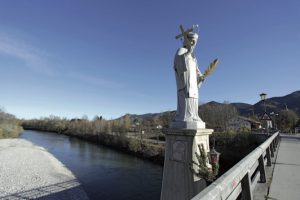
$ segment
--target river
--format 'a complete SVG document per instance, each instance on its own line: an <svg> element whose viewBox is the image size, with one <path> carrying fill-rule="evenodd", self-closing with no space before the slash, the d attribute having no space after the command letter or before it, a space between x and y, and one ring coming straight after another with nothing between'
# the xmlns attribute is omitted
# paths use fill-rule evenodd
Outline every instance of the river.
<svg viewBox="0 0 300 200"><path fill-rule="evenodd" d="M72 137L61 135L54 133L25 130L19 137L28 140L37 145L44 147L74 173L91 200L124 200L128 199L133 200L152 200L159 199L160 195L162 176L162 167L145 160L117 151Z"/></svg>

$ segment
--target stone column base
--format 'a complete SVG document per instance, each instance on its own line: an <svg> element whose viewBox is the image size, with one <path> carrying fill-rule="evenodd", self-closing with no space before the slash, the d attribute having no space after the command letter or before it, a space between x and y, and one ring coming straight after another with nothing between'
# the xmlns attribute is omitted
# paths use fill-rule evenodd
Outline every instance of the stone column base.
<svg viewBox="0 0 300 200"><path fill-rule="evenodd" d="M207 186L205 180L198 178L200 177L195 176L191 168L192 166L197 172L196 165L192 165L192 160L197 161L195 152L199 153L198 145L203 144L205 150L208 152L210 151L209 146L209 136L214 131L211 129L204 129L191 130L183 129L167 129L163 131L166 136L166 142L165 157L163 177L161 197L161 200L189 200L197 194Z"/></svg>
<svg viewBox="0 0 300 200"><path fill-rule="evenodd" d="M192 129L195 130L200 129L204 129L205 127L205 123L202 121L172 121L170 125L171 129L190 129L188 130Z"/></svg>

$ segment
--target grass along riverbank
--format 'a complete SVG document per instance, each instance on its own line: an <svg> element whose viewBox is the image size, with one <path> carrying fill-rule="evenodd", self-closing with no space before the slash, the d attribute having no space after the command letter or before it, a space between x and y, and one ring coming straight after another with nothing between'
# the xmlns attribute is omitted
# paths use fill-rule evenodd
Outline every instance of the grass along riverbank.
<svg viewBox="0 0 300 200"><path fill-rule="evenodd" d="M20 127L19 122L15 117L15 116L5 112L0 107L0 139L7 138L15 138L19 136L19 135L23 130L21 126Z"/></svg>
<svg viewBox="0 0 300 200"><path fill-rule="evenodd" d="M0 139L7 138L14 138L18 137L23 130L23 128L17 124L7 122L5 123L0 123Z"/></svg>

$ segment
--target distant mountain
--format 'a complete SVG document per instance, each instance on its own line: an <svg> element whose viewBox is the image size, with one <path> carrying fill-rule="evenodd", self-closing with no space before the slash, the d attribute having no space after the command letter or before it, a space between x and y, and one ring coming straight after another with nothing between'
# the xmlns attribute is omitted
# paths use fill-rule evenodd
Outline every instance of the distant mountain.
<svg viewBox="0 0 300 200"><path fill-rule="evenodd" d="M267 112L279 112L284 109L287 109L295 111L298 115L299 117L300 115L300 91L297 91L282 97L275 97L267 99L266 102ZM262 101L261 101L253 105L256 113L263 113L264 111L264 106Z"/></svg>
<svg viewBox="0 0 300 200"><path fill-rule="evenodd" d="M200 105L200 107L203 106L209 105L212 106L216 106L221 105L224 103L220 103L215 101L210 101L212 102L209 102L205 104Z"/></svg>
<svg viewBox="0 0 300 200"><path fill-rule="evenodd" d="M300 91L297 91L282 97L274 97L266 99L266 105L267 113L269 113L273 112L277 113L285 109L293 110L294 111L300 116ZM264 113L264 105L263 101L260 101L253 105L241 103L232 103L231 105L235 106L239 112L241 116L249 116L255 114L259 114L260 115Z"/></svg>
<svg viewBox="0 0 300 200"><path fill-rule="evenodd" d="M229 105L231 105L237 108L237 109L239 113L240 114L244 116L250 115L249 114L249 112L252 116L253 115L252 106L251 104L243 103L232 103Z"/></svg>
<svg viewBox="0 0 300 200"><path fill-rule="evenodd" d="M252 113L253 106L251 104L243 103L229 103L229 105L233 106L238 110L239 114L243 115L244 116L249 115L249 113ZM208 106L206 105L213 106L221 106L227 104L225 103L221 103L213 101L209 102L205 104L200 105L199 107L204 106Z"/></svg>
<svg viewBox="0 0 300 200"><path fill-rule="evenodd" d="M131 119L137 119L135 118L142 119L147 119L159 117L159 116L163 114L161 113L148 113L139 115L135 114L127 114L129 115Z"/></svg>
<svg viewBox="0 0 300 200"><path fill-rule="evenodd" d="M119 118L117 119L121 119L128 115L131 120L133 121L135 119L143 119L141 120L149 119L158 118L163 115L171 112L175 112L173 111L168 111L164 112L158 113L153 113L139 114L141 115L135 114L126 114L123 116L122 116Z"/></svg>
<svg viewBox="0 0 300 200"><path fill-rule="evenodd" d="M273 97L266 100L266 105L268 114L269 113L273 112L277 113L287 108L287 109L295 111L298 115L299 117L300 115L300 90L298 91L297 91L282 97ZM240 115L247 117L253 115L253 114L258 115L256 114L260 115L264 113L264 105L262 101L259 101L259 102L253 105L245 103L231 103L229 104L235 107L236 107ZM127 115L129 115L130 119L134 120L135 119L148 119L157 118L165 114L169 113L173 113L176 111L166 111L168 112L156 113L150 113L138 115L134 114L127 114L119 118L120 119L126 116ZM217 105L221 105L224 103L214 102L216 101L212 101L205 104L200 105L200 107L203 106L210 105L212 106Z"/></svg>
<svg viewBox="0 0 300 200"><path fill-rule="evenodd" d="M243 103L230 103L230 105L232 105L237 108L241 110L245 110L249 109L252 105L251 104Z"/></svg>

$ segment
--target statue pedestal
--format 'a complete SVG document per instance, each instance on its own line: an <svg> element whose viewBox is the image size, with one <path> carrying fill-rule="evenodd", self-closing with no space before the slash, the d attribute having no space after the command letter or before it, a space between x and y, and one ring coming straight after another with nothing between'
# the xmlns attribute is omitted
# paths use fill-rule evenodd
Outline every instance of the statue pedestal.
<svg viewBox="0 0 300 200"><path fill-rule="evenodd" d="M202 121L172 121L170 125L170 128L173 129L186 129L190 130L191 129L195 130L200 129L205 129L205 123Z"/></svg>
<svg viewBox="0 0 300 200"><path fill-rule="evenodd" d="M204 128L200 129L167 129L163 131L166 136L166 143L165 156L163 178L162 185L161 200L189 200L197 194L207 186L205 180L198 178L200 177L195 176L191 168L192 166L196 172L197 170L196 165L192 165L192 159L197 163L196 152L199 154L199 150L198 145L203 144L205 150L208 152L210 151L209 146L209 136L214 131L211 129L207 129Z"/></svg>

